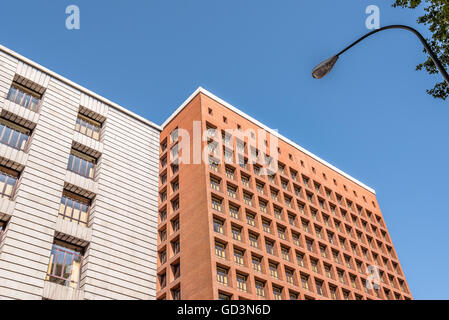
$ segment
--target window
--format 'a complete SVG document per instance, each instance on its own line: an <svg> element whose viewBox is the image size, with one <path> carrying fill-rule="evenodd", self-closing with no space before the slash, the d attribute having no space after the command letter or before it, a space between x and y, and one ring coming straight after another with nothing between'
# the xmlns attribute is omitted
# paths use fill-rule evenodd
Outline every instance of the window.
<svg viewBox="0 0 449 320"><path fill-rule="evenodd" d="M179 189L179 181L177 180L171 183L173 193L177 192Z"/></svg>
<svg viewBox="0 0 449 320"><path fill-rule="evenodd" d="M257 190L259 194L264 194L264 184L259 182L257 182L256 185Z"/></svg>
<svg viewBox="0 0 449 320"><path fill-rule="evenodd" d="M265 298L265 286L264 282L255 280L256 295L261 298Z"/></svg>
<svg viewBox="0 0 449 320"><path fill-rule="evenodd" d="M285 228L279 227L278 228L278 237L283 240L285 240L286 239Z"/></svg>
<svg viewBox="0 0 449 320"><path fill-rule="evenodd" d="M0 167L0 198L10 198L14 195L13 194L19 174L18 172L8 168L1 166Z"/></svg>
<svg viewBox="0 0 449 320"><path fill-rule="evenodd" d="M226 148L224 150L225 162L228 163L232 163L234 160L234 153L233 151Z"/></svg>
<svg viewBox="0 0 449 320"><path fill-rule="evenodd" d="M324 265L324 269L325 273L328 278L332 278L331 270L331 266L327 265Z"/></svg>
<svg viewBox="0 0 449 320"><path fill-rule="evenodd" d="M101 123L92 119L89 118L81 114L78 114L78 115L75 126L75 131L79 132L83 134L96 140L100 140L100 137Z"/></svg>
<svg viewBox="0 0 449 320"><path fill-rule="evenodd" d="M315 283L318 296L319 295L324 296L323 283L323 282L316 280Z"/></svg>
<svg viewBox="0 0 449 320"><path fill-rule="evenodd" d="M302 267L304 267L305 266L304 261L304 255L299 253L297 253L296 256L298 265Z"/></svg>
<svg viewBox="0 0 449 320"><path fill-rule="evenodd" d="M290 261L290 250L288 248L284 247L281 248L281 253L284 260L289 261Z"/></svg>
<svg viewBox="0 0 449 320"><path fill-rule="evenodd" d="M234 251L234 260L237 265L243 266L244 264L244 252L240 250L236 249Z"/></svg>
<svg viewBox="0 0 449 320"><path fill-rule="evenodd" d="M15 149L24 150L31 133L31 131L19 125L5 119L0 118L0 143L7 145Z"/></svg>
<svg viewBox="0 0 449 320"><path fill-rule="evenodd" d="M330 295L333 300L337 300L337 292L336 294L337 290L336 287L332 286L330 286Z"/></svg>
<svg viewBox="0 0 449 320"><path fill-rule="evenodd" d="M261 258L253 256L252 257L252 264L253 270L258 272L262 272L261 262Z"/></svg>
<svg viewBox="0 0 449 320"><path fill-rule="evenodd" d="M243 292L247 292L247 276L241 274L237 274L236 276L237 284L237 288L238 290Z"/></svg>
<svg viewBox="0 0 449 320"><path fill-rule="evenodd" d="M267 253L274 255L274 243L272 241L266 240L266 249Z"/></svg>
<svg viewBox="0 0 449 320"><path fill-rule="evenodd" d="M323 258L327 258L326 247L327 246L322 245L318 246L320 247L320 251L321 255Z"/></svg>
<svg viewBox="0 0 449 320"><path fill-rule="evenodd" d="M236 140L236 144L238 152L243 153L245 152L245 143L242 141L238 139Z"/></svg>
<svg viewBox="0 0 449 320"><path fill-rule="evenodd" d="M267 213L267 203L261 200L259 202L259 207L261 212L266 213Z"/></svg>
<svg viewBox="0 0 449 320"><path fill-rule="evenodd" d="M179 253L180 251L180 243L179 239L177 240L172 241L172 245L173 255L175 255Z"/></svg>
<svg viewBox="0 0 449 320"><path fill-rule="evenodd" d="M166 273L162 273L164 274L160 274L158 277L159 279L159 283L161 288L165 288L166 286Z"/></svg>
<svg viewBox="0 0 449 320"><path fill-rule="evenodd" d="M292 214L288 214L288 218L290 225L295 226L296 226L296 216Z"/></svg>
<svg viewBox="0 0 449 320"><path fill-rule="evenodd" d="M52 247L46 280L52 282L65 286L73 288L78 288L81 273L81 269L83 252L82 248L58 241L55 241Z"/></svg>
<svg viewBox="0 0 449 320"><path fill-rule="evenodd" d="M6 222L0 220L0 242L1 242L3 234L6 228Z"/></svg>
<svg viewBox="0 0 449 320"><path fill-rule="evenodd" d="M178 140L178 128L175 128L170 134L170 136L172 140L172 142L174 142Z"/></svg>
<svg viewBox="0 0 449 320"><path fill-rule="evenodd" d="M219 191L220 189L220 180L216 178L212 177L210 177L210 185L212 189Z"/></svg>
<svg viewBox="0 0 449 320"><path fill-rule="evenodd" d="M276 218L276 219L281 220L282 220L282 209L278 208L279 207L274 207L274 214Z"/></svg>
<svg viewBox="0 0 449 320"><path fill-rule="evenodd" d="M252 195L245 192L244 195L244 201L246 205L251 206L252 206Z"/></svg>
<svg viewBox="0 0 449 320"><path fill-rule="evenodd" d="M314 272L319 273L318 268L318 261L314 259L310 259L311 268Z"/></svg>
<svg viewBox="0 0 449 320"><path fill-rule="evenodd" d="M241 241L241 229L237 227L232 227L232 236L234 240Z"/></svg>
<svg viewBox="0 0 449 320"><path fill-rule="evenodd" d="M226 259L226 245L222 243L218 242L215 242L215 253L217 257L224 259Z"/></svg>
<svg viewBox="0 0 449 320"><path fill-rule="evenodd" d="M312 252L314 251L313 246L313 240L307 239L306 242L306 246L309 251Z"/></svg>
<svg viewBox="0 0 449 320"><path fill-rule="evenodd" d="M80 152L72 149L69 159L67 169L68 170L75 173L87 178L93 179L94 175L96 159Z"/></svg>
<svg viewBox="0 0 449 320"><path fill-rule="evenodd" d="M214 197L212 199L212 208L220 212L222 211L222 200Z"/></svg>
<svg viewBox="0 0 449 320"><path fill-rule="evenodd" d="M90 202L90 200L86 198L79 196L68 191L64 191L60 202L59 211L59 216L65 220L74 222L83 225L87 227Z"/></svg>
<svg viewBox="0 0 449 320"><path fill-rule="evenodd" d="M209 157L209 166L210 170L217 172L218 172L218 161L215 159L211 157Z"/></svg>
<svg viewBox="0 0 449 320"><path fill-rule="evenodd" d="M7 99L28 109L37 113L40 102L41 94L27 88L15 82L13 82L12 86L11 86L7 96Z"/></svg>
<svg viewBox="0 0 449 320"><path fill-rule="evenodd" d="M274 190L271 190L271 196L273 201L278 201L278 192Z"/></svg>
<svg viewBox="0 0 449 320"><path fill-rule="evenodd" d="M299 294L291 292L290 293L290 300L299 300Z"/></svg>
<svg viewBox="0 0 449 320"><path fill-rule="evenodd" d="M284 180L285 179L281 179L281 185L284 190L288 190L288 181Z"/></svg>
<svg viewBox="0 0 449 320"><path fill-rule="evenodd" d="M309 290L309 277L304 275L301 275L301 280L302 288L308 290Z"/></svg>
<svg viewBox="0 0 449 320"><path fill-rule="evenodd" d="M293 271L289 269L286 269L285 271L285 275L287 283L292 284L294 284Z"/></svg>
<svg viewBox="0 0 449 320"><path fill-rule="evenodd" d="M271 233L271 222L267 220L263 219L262 222L263 230L264 232Z"/></svg>
<svg viewBox="0 0 449 320"><path fill-rule="evenodd" d="M234 169L227 167L226 168L226 176L230 179L234 179Z"/></svg>
<svg viewBox="0 0 449 320"><path fill-rule="evenodd" d="M296 246L300 246L300 238L299 234L295 233L292 232L292 238L293 242Z"/></svg>
<svg viewBox="0 0 449 320"><path fill-rule="evenodd" d="M227 294L221 293L219 293L218 298L218 300L231 300L231 296Z"/></svg>
<svg viewBox="0 0 449 320"><path fill-rule="evenodd" d="M251 246L255 248L258 248L258 236L252 233L249 233L249 237L250 245Z"/></svg>
<svg viewBox="0 0 449 320"><path fill-rule="evenodd" d="M274 300L282 300L282 289L277 287L273 287L273 292Z"/></svg>
<svg viewBox="0 0 449 320"><path fill-rule="evenodd" d="M166 151L167 147L167 140L165 139L161 144L161 151L162 153Z"/></svg>
<svg viewBox="0 0 449 320"><path fill-rule="evenodd" d="M173 212L177 211L179 208L179 198L172 200L171 203Z"/></svg>
<svg viewBox="0 0 449 320"><path fill-rule="evenodd" d="M223 234L223 221L222 221L218 219L214 219L213 222L214 231L218 233Z"/></svg>
<svg viewBox="0 0 449 320"><path fill-rule="evenodd" d="M217 282L223 285L227 286L228 284L228 270L224 268L218 267L217 268Z"/></svg>
<svg viewBox="0 0 449 320"><path fill-rule="evenodd" d="M250 186L249 182L249 178L247 176L243 175L241 177L242 185L246 187L249 187Z"/></svg>
<svg viewBox="0 0 449 320"><path fill-rule="evenodd" d="M255 226L255 215L250 213L247 213L246 216L247 224L251 226Z"/></svg>
<svg viewBox="0 0 449 320"><path fill-rule="evenodd" d="M177 289L172 289L171 291L172 295L172 299L175 300L181 300L181 293L180 288L175 288Z"/></svg>
<svg viewBox="0 0 449 320"><path fill-rule="evenodd" d="M159 237L161 242L165 241L167 238L167 234L166 229L162 229L164 230L159 231Z"/></svg>
<svg viewBox="0 0 449 320"><path fill-rule="evenodd" d="M173 278L176 279L180 277L180 264L178 263L171 265L173 276Z"/></svg>
<svg viewBox="0 0 449 320"><path fill-rule="evenodd" d="M227 192L229 197L235 199L237 198L237 188L233 186L229 185L227 187Z"/></svg>
<svg viewBox="0 0 449 320"><path fill-rule="evenodd" d="M163 264L167 261L167 255L166 250L164 250L160 252L159 255L160 263Z"/></svg>
<svg viewBox="0 0 449 320"><path fill-rule="evenodd" d="M305 232L309 232L309 226L308 228L309 223L307 221L303 221L302 224L303 229Z"/></svg>
<svg viewBox="0 0 449 320"><path fill-rule="evenodd" d="M340 270L337 271L337 272L339 280L342 284L345 284L346 283L345 279L345 275L344 271Z"/></svg>
<svg viewBox="0 0 449 320"><path fill-rule="evenodd" d="M230 215L232 218L239 219L239 208L233 205L230 205L229 207Z"/></svg>

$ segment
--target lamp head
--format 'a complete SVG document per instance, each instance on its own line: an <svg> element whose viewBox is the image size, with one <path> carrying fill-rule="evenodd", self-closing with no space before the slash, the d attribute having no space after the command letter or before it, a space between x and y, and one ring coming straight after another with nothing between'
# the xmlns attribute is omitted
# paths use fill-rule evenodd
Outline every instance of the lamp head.
<svg viewBox="0 0 449 320"><path fill-rule="evenodd" d="M331 71L338 59L338 55L336 55L322 62L315 67L312 72L312 76L316 79L320 79L326 75Z"/></svg>

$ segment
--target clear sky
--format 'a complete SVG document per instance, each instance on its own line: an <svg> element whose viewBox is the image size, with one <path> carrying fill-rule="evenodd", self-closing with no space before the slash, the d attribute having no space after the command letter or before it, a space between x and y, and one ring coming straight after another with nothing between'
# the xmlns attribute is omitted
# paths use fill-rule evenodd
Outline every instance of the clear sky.
<svg viewBox="0 0 449 320"><path fill-rule="evenodd" d="M26 1L3 1L0 13L0 43L15 51L159 124L163 122L198 86L202 86L346 172L375 189L389 230L413 295L417 299L447 299L449 252L448 248L449 220L448 208L449 152L449 101L435 100L424 92L442 77L414 70L416 65L425 59L419 40L412 34L402 30L384 31L363 42L342 57L331 74L321 80L314 80L310 74L315 64L337 52L346 44L368 31L365 26L365 8L373 3L381 9L381 24L408 24L427 34L425 27L416 25L416 17L423 12L390 7L392 0L371 1L361 0L288 0L276 1L254 0L194 0L124 1L30 0ZM65 7L71 4L77 4L81 11L81 29L69 31L65 27Z"/></svg>

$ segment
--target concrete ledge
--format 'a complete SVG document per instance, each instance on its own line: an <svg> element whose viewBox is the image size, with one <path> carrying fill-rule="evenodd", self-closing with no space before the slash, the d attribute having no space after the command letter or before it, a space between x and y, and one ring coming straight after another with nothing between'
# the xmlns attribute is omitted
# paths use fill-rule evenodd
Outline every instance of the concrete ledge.
<svg viewBox="0 0 449 320"><path fill-rule="evenodd" d="M79 151L81 151L90 155L97 158L103 153L103 143L101 142L91 138L79 132L74 132L73 140L75 145L76 145L76 149L82 149Z"/></svg>
<svg viewBox="0 0 449 320"><path fill-rule="evenodd" d="M59 232L77 239L82 240L87 243L91 241L91 236L92 232L91 229L84 226L71 221L65 220L61 217L58 217L55 227L55 231Z"/></svg>
<svg viewBox="0 0 449 320"><path fill-rule="evenodd" d="M28 128L33 129L39 118L39 114L26 108L15 103L9 100L5 99L3 105L2 112L8 112L14 115L15 116L20 118L20 120L12 119L11 120L16 122Z"/></svg>
<svg viewBox="0 0 449 320"><path fill-rule="evenodd" d="M47 281L44 282L43 298L54 300L84 300L84 291L79 289L75 289Z"/></svg>
<svg viewBox="0 0 449 320"><path fill-rule="evenodd" d="M70 171L66 171L65 181L68 183L81 189L83 189L91 193L96 194L98 193L98 184L96 181L86 178L75 173ZM77 192L75 189L75 191L71 190L73 192Z"/></svg>
<svg viewBox="0 0 449 320"><path fill-rule="evenodd" d="M21 171L26 164L28 158L28 154L20 150L18 150L4 144L0 144L0 153L1 157L14 163L18 165L19 168L14 168L12 169Z"/></svg>
<svg viewBox="0 0 449 320"><path fill-rule="evenodd" d="M1 218L5 216L12 216L16 202L6 198L0 198L0 220L2 220Z"/></svg>

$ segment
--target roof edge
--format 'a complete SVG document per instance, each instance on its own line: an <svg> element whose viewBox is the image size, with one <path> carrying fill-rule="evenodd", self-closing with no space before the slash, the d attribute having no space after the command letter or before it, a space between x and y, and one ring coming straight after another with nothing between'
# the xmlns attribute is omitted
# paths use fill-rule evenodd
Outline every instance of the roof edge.
<svg viewBox="0 0 449 320"><path fill-rule="evenodd" d="M0 51L1 51L25 63L34 67L56 79L57 79L78 90L116 109L121 112L130 116L137 120L158 130L158 131L162 131L162 127L125 108L116 103L111 101L80 85L68 79L33 61L6 47L0 44Z"/></svg>
<svg viewBox="0 0 449 320"><path fill-rule="evenodd" d="M356 179L343 171L337 168L321 158L282 135L245 113L222 99L218 97L209 91L200 86L170 115L165 122L161 125L162 129L176 117L197 94L202 93L231 110L272 134L287 143L306 154L315 160L360 186L370 192L376 194L375 190Z"/></svg>

